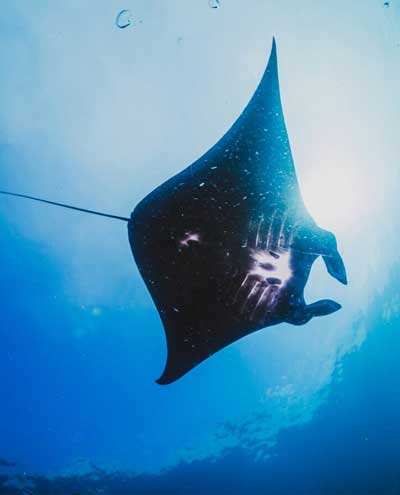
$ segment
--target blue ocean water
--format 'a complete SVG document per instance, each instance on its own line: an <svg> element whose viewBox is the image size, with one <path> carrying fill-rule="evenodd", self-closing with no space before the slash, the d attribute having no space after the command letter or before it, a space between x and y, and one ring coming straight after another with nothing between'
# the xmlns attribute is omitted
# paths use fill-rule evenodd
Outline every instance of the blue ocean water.
<svg viewBox="0 0 400 495"><path fill-rule="evenodd" d="M247 103L264 69L273 34L277 40L283 104L300 183L308 208L320 224L336 232L348 270L349 286L342 288L329 279L321 263L313 268L306 299L330 297L342 303L342 311L302 327L280 325L253 334L223 350L171 386L156 385L166 359L165 339L160 321L131 256L125 225L9 198L0 198L0 337L0 493L9 494L248 494L400 494L399 369L400 269L398 257L398 158L400 5L372 0L321 5L312 1L275 5L259 1L223 0L213 9L207 0L189 6L182 0L166 2L70 2L66 5L20 0L4 2L0 18L1 56L0 113L0 187L126 216L144 195L206 151L226 131ZM120 30L114 22L123 8L130 12L131 25Z"/></svg>

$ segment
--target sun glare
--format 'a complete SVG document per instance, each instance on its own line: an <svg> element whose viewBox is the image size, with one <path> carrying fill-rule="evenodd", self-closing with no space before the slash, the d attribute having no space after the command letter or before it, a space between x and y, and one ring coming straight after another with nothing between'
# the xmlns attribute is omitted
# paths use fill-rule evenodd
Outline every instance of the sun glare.
<svg viewBox="0 0 400 495"><path fill-rule="evenodd" d="M363 183L359 178L355 171L350 168L338 168L333 165L330 167L323 167L319 169L314 168L301 182L302 195L307 208L319 226L329 229L338 230L349 228L358 222L367 206L366 201L366 196Z"/></svg>

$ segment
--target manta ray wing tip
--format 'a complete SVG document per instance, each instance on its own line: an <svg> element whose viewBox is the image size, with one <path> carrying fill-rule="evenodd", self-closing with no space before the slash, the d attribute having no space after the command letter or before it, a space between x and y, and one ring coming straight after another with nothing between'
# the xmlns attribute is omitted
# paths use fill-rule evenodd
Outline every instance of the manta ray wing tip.
<svg viewBox="0 0 400 495"><path fill-rule="evenodd" d="M157 383L159 385L167 385L172 383L176 381L182 375L176 376L169 376L168 374L164 373L154 382Z"/></svg>
<svg viewBox="0 0 400 495"><path fill-rule="evenodd" d="M169 352L166 365L161 375L155 382L160 385L167 385L172 383L179 379L191 369L191 367L184 367L177 356L174 353L173 358Z"/></svg>
<svg viewBox="0 0 400 495"><path fill-rule="evenodd" d="M161 376L159 379L155 380L155 384L156 383L159 385L166 385L172 382L168 381L164 381Z"/></svg>

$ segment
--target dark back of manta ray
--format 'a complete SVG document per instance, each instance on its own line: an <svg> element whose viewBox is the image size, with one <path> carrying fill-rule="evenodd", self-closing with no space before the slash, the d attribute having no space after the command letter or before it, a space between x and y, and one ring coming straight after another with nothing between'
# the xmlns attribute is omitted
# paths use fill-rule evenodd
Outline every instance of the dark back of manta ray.
<svg viewBox="0 0 400 495"><path fill-rule="evenodd" d="M159 312L166 332L168 351L166 367L157 383L166 384L179 378L209 356L243 336L262 328L284 322L300 325L317 316L328 315L341 307L329 299L306 305L303 293L313 262L321 254L329 273L343 283L347 283L344 265L338 252L334 235L318 227L308 213L303 203L296 175L282 110L278 80L276 46L274 41L268 65L258 88L244 111L224 137L197 161L156 189L141 201L133 212L128 226L131 248L140 271Z"/></svg>

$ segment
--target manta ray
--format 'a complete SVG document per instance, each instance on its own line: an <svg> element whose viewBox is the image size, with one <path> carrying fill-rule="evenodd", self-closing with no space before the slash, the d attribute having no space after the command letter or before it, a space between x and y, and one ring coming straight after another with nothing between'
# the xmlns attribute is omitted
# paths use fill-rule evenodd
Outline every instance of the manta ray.
<svg viewBox="0 0 400 495"><path fill-rule="evenodd" d="M314 261L321 255L330 275L343 284L347 284L346 272L334 234L319 227L306 209L300 191L282 109L279 86L276 44L274 39L267 67L253 96L237 120L221 139L198 160L151 192L137 205L129 218L107 214L6 191L1 193L32 199L90 213L127 221L130 247L142 277L158 311L166 334L168 353L165 368L157 383L168 384L178 379L219 350L255 331L284 322L301 326L314 317L328 315L342 308L336 301L322 300L309 304L305 303L304 290Z"/></svg>

